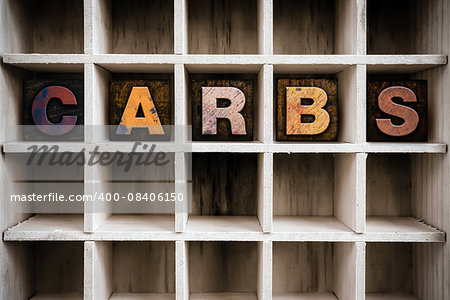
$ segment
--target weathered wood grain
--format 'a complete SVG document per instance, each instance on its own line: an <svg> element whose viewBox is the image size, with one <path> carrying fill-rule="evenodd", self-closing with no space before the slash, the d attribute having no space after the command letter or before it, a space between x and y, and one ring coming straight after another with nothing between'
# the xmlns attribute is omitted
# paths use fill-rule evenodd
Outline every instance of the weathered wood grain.
<svg viewBox="0 0 450 300"><path fill-rule="evenodd" d="M175 292L175 246L173 242L113 242L113 292L124 293L171 293Z"/></svg>
<svg viewBox="0 0 450 300"><path fill-rule="evenodd" d="M255 54L258 52L257 35L257 1L253 0L197 0L193 1L188 1L188 16L189 20L188 33L188 52L194 54Z"/></svg>
<svg viewBox="0 0 450 300"><path fill-rule="evenodd" d="M37 140L82 141L84 138L83 128L84 120L84 84L83 80L60 80L37 79L33 80L24 81L23 102L23 125L27 125L23 127L23 140ZM66 133L67 129L60 132L63 134L49 135L32 125L39 125L44 124L40 121L36 124L33 118L33 104L35 99L43 89L51 86L61 87L69 90L73 95L76 100L77 105L71 105L63 104L60 98L51 97L46 106L46 115L50 123L59 123L63 121L63 117L66 116L66 119L72 117L76 117L75 126ZM45 119L43 107L36 107L41 111L37 114Z"/></svg>
<svg viewBox="0 0 450 300"><path fill-rule="evenodd" d="M173 97L172 86L170 78L162 79L111 79L110 84L109 115L109 122L110 126L109 135L109 140L138 140L142 141L159 140L168 140L171 136L171 128L164 126L173 125L172 98ZM129 135L121 134L116 134L123 115L124 111L134 87L143 87L148 88L155 108L161 124L163 124L164 134L150 135L148 128L134 128ZM138 107L134 116L143 117L141 107Z"/></svg>
<svg viewBox="0 0 450 300"><path fill-rule="evenodd" d="M277 115L276 130L276 140L281 141L324 141L337 140L337 121L338 117L337 110L337 79L295 79L277 78L276 111ZM323 98L324 95L313 92L308 98L296 99L298 101L289 101L288 96L288 87L302 88L300 87L316 87L322 89L326 94L326 103L322 108L328 113L329 119L329 123L325 130L323 130L326 119L323 113L324 117L319 117L318 122L308 130L298 130L298 125L301 121L302 124L315 122L317 117L314 117L311 113L304 109L298 109L299 102L306 108L307 105L315 105L311 98L316 95ZM310 114L298 115L296 120L291 110L295 110L298 114L303 113L308 113ZM291 92L291 96L295 96ZM288 125L288 120L291 120ZM310 102L303 104L305 102Z"/></svg>
<svg viewBox="0 0 450 300"><path fill-rule="evenodd" d="M320 293L333 291L333 247L332 243L299 243L275 242L273 245L273 289L274 294L289 293Z"/></svg>
<svg viewBox="0 0 450 300"><path fill-rule="evenodd" d="M367 92L367 141L427 141L428 131L427 125L428 121L427 112L427 81L423 80L389 80L385 81L377 80L369 80Z"/></svg>
<svg viewBox="0 0 450 300"><path fill-rule="evenodd" d="M206 293L211 292L256 292L257 284L258 265L257 261L258 257L258 246L256 242L189 242L189 283L190 291L194 293L202 292Z"/></svg>
<svg viewBox="0 0 450 300"><path fill-rule="evenodd" d="M256 155L252 154L194 153L192 157L192 190L192 214L197 215L248 215L252 216L256 215L257 199L257 180L256 176L257 166L257 160Z"/></svg>
<svg viewBox="0 0 450 300"><path fill-rule="evenodd" d="M255 97L255 77L252 75L201 75L192 77L190 90L191 92L192 118L192 137L193 141L249 141L253 140L254 107ZM218 118L216 129L218 134L203 134L203 87L233 87L239 89L245 97L245 104L239 114L244 117L246 134L233 134L231 124L228 119ZM223 108L227 107L231 104L229 100L220 98L217 101L217 107ZM231 93L229 97L234 97Z"/></svg>

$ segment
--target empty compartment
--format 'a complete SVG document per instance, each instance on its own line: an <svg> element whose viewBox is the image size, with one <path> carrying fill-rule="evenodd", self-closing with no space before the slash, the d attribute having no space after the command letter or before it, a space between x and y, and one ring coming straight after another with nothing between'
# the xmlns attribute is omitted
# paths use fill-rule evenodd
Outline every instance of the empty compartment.
<svg viewBox="0 0 450 300"><path fill-rule="evenodd" d="M257 0L251 0L242 1L237 0L188 0L188 53L195 54L258 54L257 10Z"/></svg>
<svg viewBox="0 0 450 300"><path fill-rule="evenodd" d="M439 53L440 43L437 37L441 32L446 29L445 18L443 12L444 0L431 1L423 0L368 0L367 5L367 54L434 54Z"/></svg>
<svg viewBox="0 0 450 300"><path fill-rule="evenodd" d="M102 0L100 6L103 11L102 17L105 22L100 25L101 31L105 36L103 38L108 42L103 45L99 45L100 52L123 54L173 54L174 50L174 1L156 0ZM109 25L105 27L105 23Z"/></svg>
<svg viewBox="0 0 450 300"><path fill-rule="evenodd" d="M22 261L20 266L16 266L16 269L27 269L29 278L22 278L28 282L23 284L27 286L31 283L31 295L23 295L28 299L68 299L79 300L83 299L83 242L33 242L31 243L26 243L29 250L30 257ZM19 274L24 275L21 271Z"/></svg>
<svg viewBox="0 0 450 300"><path fill-rule="evenodd" d="M14 41L9 47L9 52L30 53L84 53L83 0L69 0L65 1L51 0L7 0L5 3L5 15L8 16L11 31L9 40Z"/></svg>
<svg viewBox="0 0 450 300"><path fill-rule="evenodd" d="M211 299L225 297L240 299L252 299L256 300L256 296L258 275L258 246L257 242L189 242L189 288L191 300L200 299Z"/></svg>
<svg viewBox="0 0 450 300"><path fill-rule="evenodd" d="M334 32L335 24L335 0L274 0L273 3L273 50L274 54L334 54L335 50Z"/></svg>
<svg viewBox="0 0 450 300"><path fill-rule="evenodd" d="M407 154L369 154L367 160L367 217L385 216L396 217L409 217L413 216L412 203L412 176L411 156Z"/></svg>
<svg viewBox="0 0 450 300"><path fill-rule="evenodd" d="M350 202L344 204L340 199L340 178L338 171L342 169L341 160L353 160L353 155L313 154L274 154L273 208L274 214L274 231L288 232L303 231L350 231L337 212L339 205L348 210L354 204ZM354 176L350 167L347 172L347 176ZM354 182L355 178L348 178L349 182Z"/></svg>
<svg viewBox="0 0 450 300"><path fill-rule="evenodd" d="M135 153L122 153L122 158L118 157L107 166L97 167L94 171L99 177L100 182L92 186L104 200L96 204L93 208L95 213L102 213L104 221L97 230L107 232L122 230L172 232L174 228L175 203L178 199L175 192L174 161L174 153L159 152L157 147L153 155L149 152ZM159 156L158 163L152 160ZM146 160L147 164L139 163ZM132 166L127 170L127 164Z"/></svg>
<svg viewBox="0 0 450 300"><path fill-rule="evenodd" d="M88 254L93 249L93 254L96 259L92 261L94 269L94 286L97 286L95 292L99 300L148 299L175 299L175 244L172 242L161 242L96 242L87 250Z"/></svg>
<svg viewBox="0 0 450 300"><path fill-rule="evenodd" d="M80 153L56 153L54 149L48 153L6 153L4 162L8 172L4 179L5 185L4 197L9 200L5 202L5 211L21 213L30 218L16 227L17 232L24 231L48 232L55 231L63 232L72 231L83 232L84 192L84 165L78 165L82 159L74 159Z"/></svg>
<svg viewBox="0 0 450 300"><path fill-rule="evenodd" d="M345 299L351 299L354 295L355 284L348 275L352 272L356 270L356 245L352 243L308 242L275 242L273 245L273 297L275 300L294 299L324 299L328 300Z"/></svg>
<svg viewBox="0 0 450 300"><path fill-rule="evenodd" d="M421 277L423 276L417 266L422 265L421 259L418 254L422 245L415 245L411 243L367 243L366 250L366 299L370 300L381 299L405 299L409 300L420 299L429 299L415 296L418 291L422 289L417 286L418 282L422 281Z"/></svg>
<svg viewBox="0 0 450 300"><path fill-rule="evenodd" d="M193 153L192 158L192 200L187 230L199 231L218 230L222 231L226 230L231 231L246 229L244 230L260 231L260 227L256 216L258 204L257 182L257 154L237 153Z"/></svg>

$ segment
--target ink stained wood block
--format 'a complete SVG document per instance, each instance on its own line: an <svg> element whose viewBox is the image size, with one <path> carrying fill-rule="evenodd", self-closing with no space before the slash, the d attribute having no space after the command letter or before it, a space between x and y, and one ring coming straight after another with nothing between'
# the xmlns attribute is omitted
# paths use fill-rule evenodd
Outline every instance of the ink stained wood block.
<svg viewBox="0 0 450 300"><path fill-rule="evenodd" d="M110 80L110 99L109 122L110 126L109 135L109 140L157 141L158 140L170 140L172 133L173 118L172 115L172 80L167 76L162 75L160 79L116 79Z"/></svg>
<svg viewBox="0 0 450 300"><path fill-rule="evenodd" d="M84 139L84 130L82 125L84 124L84 84L83 80L59 80L38 79L34 80L24 81L23 112L23 140L36 140L81 141Z"/></svg>
<svg viewBox="0 0 450 300"><path fill-rule="evenodd" d="M192 137L193 141L253 141L254 101L256 84L255 83L256 78L252 75L199 75L197 76L191 76L191 86L190 90L191 94L192 116Z"/></svg>
<svg viewBox="0 0 450 300"><path fill-rule="evenodd" d="M393 80L387 81L371 80L368 83L367 98L367 141L427 141L427 135L428 131L427 124L427 81L423 80L417 80L397 81Z"/></svg>
<svg viewBox="0 0 450 300"><path fill-rule="evenodd" d="M337 140L337 79L299 79L279 78L277 81L277 92L276 99L277 115L276 124L277 128L276 133L276 140L281 141L330 141Z"/></svg>

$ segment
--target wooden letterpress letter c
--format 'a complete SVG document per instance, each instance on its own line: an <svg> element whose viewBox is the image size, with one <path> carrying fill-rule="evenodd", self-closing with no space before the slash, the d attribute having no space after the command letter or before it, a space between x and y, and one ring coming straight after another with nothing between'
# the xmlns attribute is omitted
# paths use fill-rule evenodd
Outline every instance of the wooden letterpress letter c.
<svg viewBox="0 0 450 300"><path fill-rule="evenodd" d="M77 116L62 116L62 120L58 123L51 123L47 116L47 106L50 99L55 98L59 99L64 105L76 105L77 101L73 93L67 88L60 86L49 86L42 89L35 97L32 104L32 119L37 128L42 132L48 135L62 135L68 133L75 125L77 121Z"/></svg>

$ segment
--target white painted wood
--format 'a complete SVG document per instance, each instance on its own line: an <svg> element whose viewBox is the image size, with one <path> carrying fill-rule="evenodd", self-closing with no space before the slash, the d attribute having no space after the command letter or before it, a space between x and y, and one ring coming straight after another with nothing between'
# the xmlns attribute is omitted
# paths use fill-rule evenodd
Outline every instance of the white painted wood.
<svg viewBox="0 0 450 300"><path fill-rule="evenodd" d="M187 54L188 48L188 15L187 0L174 0L174 54Z"/></svg>
<svg viewBox="0 0 450 300"><path fill-rule="evenodd" d="M274 101L273 78L273 65L263 65L258 74L258 101L259 105L257 107L258 113L255 117L254 123L257 124L256 132L257 140L262 142L265 144L269 144L274 141L275 123L273 122L274 118L274 112L273 105Z"/></svg>
<svg viewBox="0 0 450 300"><path fill-rule="evenodd" d="M363 278L359 277L357 261L358 263L358 252L362 251L360 243L335 243L334 246L333 269L334 273L333 280L333 285L334 291L338 299L353 299L351 300L361 299L362 295L358 293L358 286Z"/></svg>
<svg viewBox="0 0 450 300"><path fill-rule="evenodd" d="M359 124L358 109L357 105L360 99L358 99L357 86L358 79L357 78L357 66L352 66L343 71L338 74L338 112L339 116L338 137L340 141L352 143L363 142L358 139L357 132L359 126L363 126L366 124Z"/></svg>
<svg viewBox="0 0 450 300"><path fill-rule="evenodd" d="M257 300L257 295L254 293L193 293L189 296L191 300Z"/></svg>
<svg viewBox="0 0 450 300"><path fill-rule="evenodd" d="M360 65L356 65L346 69L338 74L338 94L339 98L338 105L339 118L338 139L341 141L353 143L361 143L365 142L366 128L366 103L365 99L366 95L366 70L365 66Z"/></svg>
<svg viewBox="0 0 450 300"><path fill-rule="evenodd" d="M176 300L188 300L190 291L189 288L189 250L187 242L183 241L176 241L175 248L176 270Z"/></svg>
<svg viewBox="0 0 450 300"><path fill-rule="evenodd" d="M339 220L356 232L364 232L363 224L364 220L362 220L359 212L360 207L358 207L359 202L358 199L361 193L359 184L360 180L365 178L359 178L361 165L360 160L357 155L347 154L335 154L334 175L334 214Z"/></svg>
<svg viewBox="0 0 450 300"><path fill-rule="evenodd" d="M376 294L370 293L366 295L365 299L368 300L388 300L386 299L393 300L417 300L419 299L413 296L407 295L390 294L384 293Z"/></svg>
<svg viewBox="0 0 450 300"><path fill-rule="evenodd" d="M273 296L273 300L337 300L336 296L332 293L284 293L282 294L277 294Z"/></svg>
<svg viewBox="0 0 450 300"><path fill-rule="evenodd" d="M178 195L180 192L183 196L183 201L175 201L175 232L184 232L187 226L190 209L190 202L192 201L192 197L189 193L188 184L188 180L191 176L188 177L188 172L190 172L187 159L191 159L190 154L180 153L175 153L175 193Z"/></svg>
<svg viewBox="0 0 450 300"><path fill-rule="evenodd" d="M174 216L172 215L143 214L138 215L128 214L114 214L109 217L106 221L97 228L97 231L102 232L110 232L112 233L120 231L133 232L139 231L146 232L157 232L172 233L174 228Z"/></svg>
<svg viewBox="0 0 450 300"><path fill-rule="evenodd" d="M344 224L334 217L312 216L274 216L274 227L273 232L276 233L303 232L308 232L321 234L325 234L329 233L331 235L334 233L352 233L352 230L346 226Z"/></svg>
<svg viewBox="0 0 450 300"><path fill-rule="evenodd" d="M258 273L257 292L258 300L271 300L272 298L272 250L273 246L271 241L264 242L258 242Z"/></svg>
<svg viewBox="0 0 450 300"><path fill-rule="evenodd" d="M214 143L206 142L195 142L190 144L157 142L155 143L144 143L141 145L155 145L157 151L172 152L227 152L250 153L361 153L442 153L446 153L446 144L438 143L366 143L361 144L341 143L276 143L267 145L258 142L242 143L236 143L218 142ZM118 151L129 152L133 149L134 142L112 142L91 144L75 142L62 142L58 143L46 142L25 142L8 142L3 145L3 149L5 153L25 153L29 152L28 148L33 145L37 145L38 147L47 146L49 149L56 145L60 151L73 152L81 152L84 148L86 152L91 151L98 145L100 152L114 152ZM137 152L145 152L142 146L134 150Z"/></svg>
<svg viewBox="0 0 450 300"><path fill-rule="evenodd" d="M340 1L336 1L336 15L334 27L335 41L334 52L337 54L366 54L361 52L360 51L359 45L364 44L365 40L361 40L361 31L360 27L363 25L359 22L360 16L359 11L364 1L356 0L342 0Z"/></svg>
<svg viewBox="0 0 450 300"><path fill-rule="evenodd" d="M366 243L364 242L357 242L355 243L356 251L356 277L355 282L356 288L355 286L356 299L365 299L366 285Z"/></svg>
<svg viewBox="0 0 450 300"><path fill-rule="evenodd" d="M273 158L273 154L271 153L258 154L258 164L257 168L258 180L258 185L257 190L258 194L257 201L258 201L257 212L258 220L264 232L271 232L273 225Z"/></svg>
<svg viewBox="0 0 450 300"><path fill-rule="evenodd" d="M258 53L268 55L272 55L273 53L273 0L258 0L257 5L258 17L257 15L258 29Z"/></svg>
<svg viewBox="0 0 450 300"><path fill-rule="evenodd" d="M273 64L276 71L285 72L282 68L297 66L310 69L309 73L325 68L331 70L339 70L330 73L336 73L352 65L367 64L369 72L391 72L397 74L423 71L447 63L447 56L438 54L422 55L306 55L175 55L115 54L96 54L92 55L76 54L26 54L8 53L3 56L4 63L11 64L30 70L51 70L59 65L60 68L70 68L73 64L95 63L101 65L128 65L129 71L135 71L132 69L142 69L141 65L155 65L184 63L199 67L219 65L241 65L243 69L265 64Z"/></svg>
<svg viewBox="0 0 450 300"><path fill-rule="evenodd" d="M45 293L41 294L38 294L34 296L31 297L30 300L82 300L83 298L83 296L81 294L77 293L58 293L54 294Z"/></svg>
<svg viewBox="0 0 450 300"><path fill-rule="evenodd" d="M228 234L233 235L231 234L236 233L261 232L261 228L256 217L248 216L190 216L187 224L186 232L191 233L199 232L214 233L221 233Z"/></svg>
<svg viewBox="0 0 450 300"><path fill-rule="evenodd" d="M175 294L173 293L113 293L109 299L110 300L174 300L175 298Z"/></svg>
<svg viewBox="0 0 450 300"><path fill-rule="evenodd" d="M111 243L105 242L95 242L92 247L93 270L92 287L93 285L92 295L94 300L97 299L101 300L104 299L108 299L111 294L113 290L112 282L113 270L113 248Z"/></svg>

